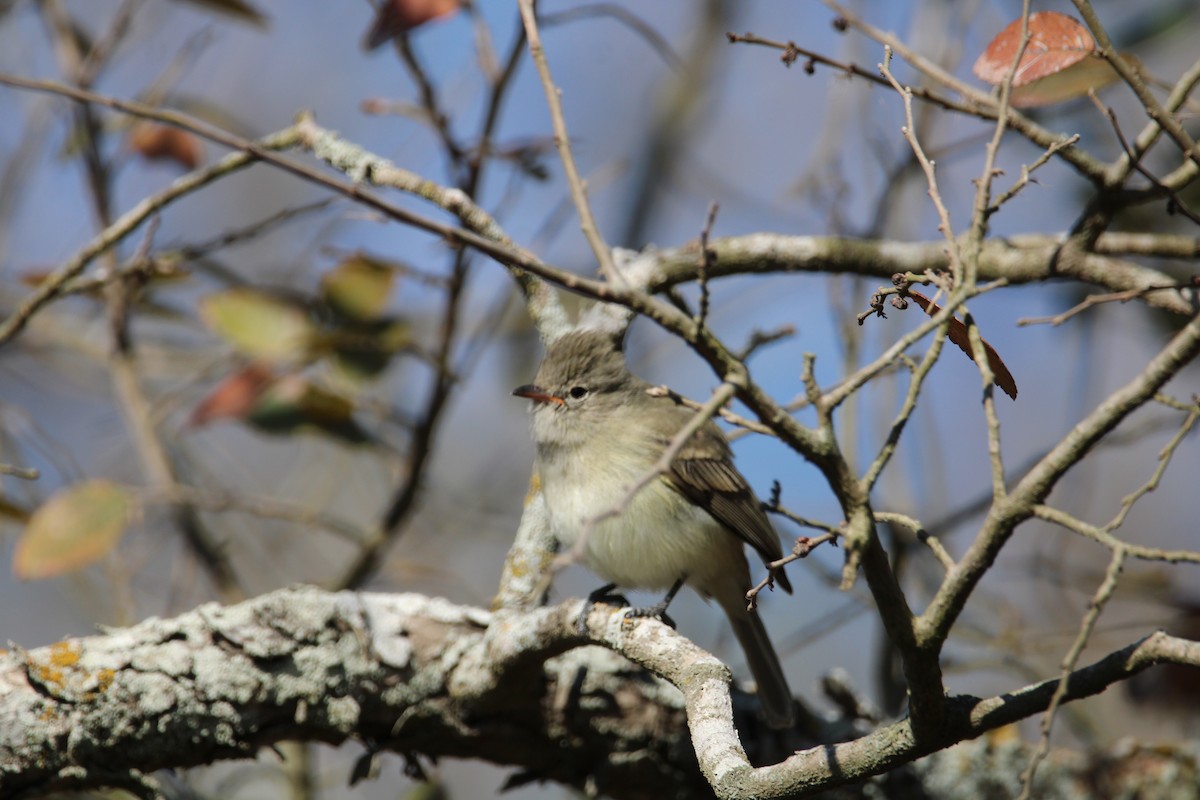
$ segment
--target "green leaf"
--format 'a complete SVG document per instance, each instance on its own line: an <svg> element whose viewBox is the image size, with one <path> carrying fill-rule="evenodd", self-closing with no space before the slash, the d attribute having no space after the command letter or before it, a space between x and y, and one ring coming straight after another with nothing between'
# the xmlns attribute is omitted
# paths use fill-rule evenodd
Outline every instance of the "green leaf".
<svg viewBox="0 0 1200 800"><path fill-rule="evenodd" d="M348 258L324 275L321 282L321 297L335 313L348 320L359 322L374 322L381 318L389 302L396 276L396 268L386 262L360 254Z"/></svg>
<svg viewBox="0 0 1200 800"><path fill-rule="evenodd" d="M265 27L268 19L244 0L185 0L193 4L206 7L238 18Z"/></svg>
<svg viewBox="0 0 1200 800"><path fill-rule="evenodd" d="M132 499L127 490L107 480L89 480L58 492L34 512L17 544L13 562L13 574L20 579L38 579L52 577L75 571L91 564L110 552L123 534L130 515Z"/></svg>
<svg viewBox="0 0 1200 800"><path fill-rule="evenodd" d="M278 297L254 289L237 288L204 297L200 305L200 315L208 326L240 352L253 358L271 361L298 360L306 355L315 337L314 325L305 310Z"/></svg>

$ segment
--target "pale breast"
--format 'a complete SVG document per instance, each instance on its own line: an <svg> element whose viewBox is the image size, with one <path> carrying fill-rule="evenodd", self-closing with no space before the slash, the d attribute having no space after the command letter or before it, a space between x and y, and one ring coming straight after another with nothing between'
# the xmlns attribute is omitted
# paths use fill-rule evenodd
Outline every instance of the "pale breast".
<svg viewBox="0 0 1200 800"><path fill-rule="evenodd" d="M740 555L740 543L707 513L691 504L659 477L642 489L619 514L596 523L588 533L584 553L586 565L605 580L630 588L665 589L685 574L694 579L712 573L724 552L735 547ZM539 459L544 492L554 532L567 548L575 545L588 522L618 506L632 485L648 472L658 454L634 447L604 447L601 455L588 445L567 456L561 451L552 457Z"/></svg>

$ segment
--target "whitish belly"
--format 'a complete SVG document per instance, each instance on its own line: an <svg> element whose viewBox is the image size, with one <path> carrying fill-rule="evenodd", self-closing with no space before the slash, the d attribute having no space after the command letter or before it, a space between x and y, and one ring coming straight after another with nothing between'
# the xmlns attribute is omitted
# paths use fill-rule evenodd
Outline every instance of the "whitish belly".
<svg viewBox="0 0 1200 800"><path fill-rule="evenodd" d="M588 528L588 522L619 505L630 482L604 481L574 484L585 488L575 491L567 485L572 482L552 479L545 484L547 505L555 533L566 547L572 547L585 535L583 558L586 566L605 580L629 588L666 589L681 577L687 576L690 583L701 583L731 557L730 548L741 550L736 538L705 512L693 506L659 478L641 490L619 515L607 517Z"/></svg>

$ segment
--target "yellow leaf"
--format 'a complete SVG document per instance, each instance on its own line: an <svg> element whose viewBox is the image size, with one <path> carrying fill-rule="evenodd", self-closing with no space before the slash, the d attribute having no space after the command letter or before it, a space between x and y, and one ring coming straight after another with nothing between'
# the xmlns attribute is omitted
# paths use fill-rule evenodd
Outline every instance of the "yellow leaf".
<svg viewBox="0 0 1200 800"><path fill-rule="evenodd" d="M200 305L200 315L211 329L245 355L269 361L296 360L305 355L314 337L314 326L305 310L276 296L250 288L235 288L204 297Z"/></svg>
<svg viewBox="0 0 1200 800"><path fill-rule="evenodd" d="M380 260L361 255L355 255L341 262L332 270L323 276L321 284L323 298L337 313L350 320L361 322L372 322L381 318L389 302L397 271L392 265Z"/></svg>
<svg viewBox="0 0 1200 800"><path fill-rule="evenodd" d="M52 577L71 572L91 564L111 551L122 535L129 517L132 500L127 490L107 480L89 480L58 492L34 512L17 544L13 564L14 575L22 579L36 579Z"/></svg>

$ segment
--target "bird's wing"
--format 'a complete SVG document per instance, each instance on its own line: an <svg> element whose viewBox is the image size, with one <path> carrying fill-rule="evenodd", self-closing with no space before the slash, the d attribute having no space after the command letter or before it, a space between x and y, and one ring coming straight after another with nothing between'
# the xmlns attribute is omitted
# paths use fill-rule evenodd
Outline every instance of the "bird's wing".
<svg viewBox="0 0 1200 800"><path fill-rule="evenodd" d="M680 451L666 476L671 486L750 544L767 563L783 557L782 549L777 535L749 484L733 464L731 451L719 428L710 422L701 428ZM778 585L790 594L792 586L780 569L776 574Z"/></svg>

